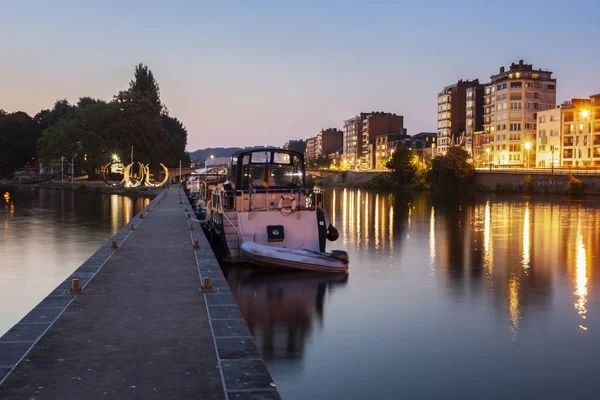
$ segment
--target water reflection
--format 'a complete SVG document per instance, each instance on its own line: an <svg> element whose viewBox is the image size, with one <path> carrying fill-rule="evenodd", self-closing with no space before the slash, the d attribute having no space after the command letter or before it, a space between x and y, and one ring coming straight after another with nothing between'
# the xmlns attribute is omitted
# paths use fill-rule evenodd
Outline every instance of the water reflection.
<svg viewBox="0 0 600 400"><path fill-rule="evenodd" d="M49 189L37 189L7 186L2 188L4 212L0 216L0 336L13 325L70 274L102 244L130 220L132 216L149 203L149 199L133 199L123 196L61 191Z"/></svg>
<svg viewBox="0 0 600 400"><path fill-rule="evenodd" d="M228 283L261 353L266 360L285 359L302 359L305 343L315 325L322 325L324 316L324 307L326 299L337 286L344 286L348 279L346 274L333 275L314 273L285 273L279 274L267 273L245 267L230 267L225 271Z"/></svg>
<svg viewBox="0 0 600 400"><path fill-rule="evenodd" d="M587 261L581 228L581 218L579 216L577 226L576 253L576 289L575 294L578 298L575 307L582 319L586 320L587 309L586 307L588 291L587 286L588 282L587 273ZM582 324L578 325L582 330L587 331L588 328Z"/></svg>
<svg viewBox="0 0 600 400"><path fill-rule="evenodd" d="M233 289L284 398L388 398L390 392L402 398L446 398L449 392L456 398L487 398L491 392L499 398L523 398L525 393L537 393L542 398L593 398L599 387L588 373L600 367L594 352L600 345L600 337L594 337L594 324L600 323L599 293L600 199L583 198L487 195L447 196L414 192L387 193L364 190L336 189L328 191L328 211L334 225L340 228L340 240L328 244L328 249L346 249L350 258L350 280L338 283L310 275L296 277L240 276L233 280ZM562 376L569 389L562 392L555 387L538 385L549 376ZM403 376L401 385L389 376ZM421 385L425 378L433 384Z"/></svg>

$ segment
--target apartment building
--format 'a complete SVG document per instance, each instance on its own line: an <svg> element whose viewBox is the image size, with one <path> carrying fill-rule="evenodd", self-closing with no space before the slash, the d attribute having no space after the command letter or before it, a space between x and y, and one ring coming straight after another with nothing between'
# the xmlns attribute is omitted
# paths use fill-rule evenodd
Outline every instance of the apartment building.
<svg viewBox="0 0 600 400"><path fill-rule="evenodd" d="M376 157L376 137L384 135L406 135L406 130L404 127L404 120L403 116L397 115L392 113L378 112L372 112L367 114L363 121L362 132L363 143L362 144L362 154L361 167L364 169L375 169L377 164Z"/></svg>
<svg viewBox="0 0 600 400"><path fill-rule="evenodd" d="M334 128L328 128L321 131L317 136L317 155L330 155L341 150L343 147L343 143L344 133L338 129Z"/></svg>
<svg viewBox="0 0 600 400"><path fill-rule="evenodd" d="M561 167L561 144L562 140L561 131L561 108L555 108L548 110L537 112L536 149L536 166L542 168Z"/></svg>
<svg viewBox="0 0 600 400"><path fill-rule="evenodd" d="M483 96L485 89L485 85L478 83L474 85L466 88L466 103L465 107L466 111L465 116L465 131L463 137L463 147L471 156L474 161L481 158L482 148L480 145L479 137L476 138L475 132L483 131Z"/></svg>
<svg viewBox="0 0 600 400"><path fill-rule="evenodd" d="M475 86L475 97L479 86L479 90L484 90L480 85L478 79L471 81L465 81L461 80L451 85L444 87L443 91L438 93L437 100L438 104L437 115L437 130L438 136L437 143L438 149L442 154L446 152L448 147L460 142L459 137L462 137L466 127L466 111L467 89ZM475 98L471 107L475 109Z"/></svg>
<svg viewBox="0 0 600 400"><path fill-rule="evenodd" d="M552 71L534 70L532 65L526 64L521 59L518 64L512 63L507 71L501 66L499 73L491 76L491 82L485 87L484 100L483 146L485 151L491 158L490 163L496 165L519 166L533 167L535 164L536 146L537 112L555 108L556 104L556 79L552 79Z"/></svg>
<svg viewBox="0 0 600 400"><path fill-rule="evenodd" d="M356 116L344 121L343 144L343 156L346 163L350 169L357 169L360 167L360 163L362 156L363 134L362 132L363 122L366 117L366 113L361 113Z"/></svg>
<svg viewBox="0 0 600 400"><path fill-rule="evenodd" d="M386 135L380 135L376 137L372 152L374 155L375 160L373 169L380 170L386 170L385 166L387 162L392 156L395 150L399 145L400 142L410 138L410 136L406 134L390 134Z"/></svg>
<svg viewBox="0 0 600 400"><path fill-rule="evenodd" d="M562 149L562 167L579 167L600 166L600 94L591 96L587 99L573 99L562 104L560 109L561 119Z"/></svg>
<svg viewBox="0 0 600 400"><path fill-rule="evenodd" d="M306 140L306 147L305 158L308 159L316 158L318 155L318 140L319 140L317 136L313 137L311 137L307 139Z"/></svg>

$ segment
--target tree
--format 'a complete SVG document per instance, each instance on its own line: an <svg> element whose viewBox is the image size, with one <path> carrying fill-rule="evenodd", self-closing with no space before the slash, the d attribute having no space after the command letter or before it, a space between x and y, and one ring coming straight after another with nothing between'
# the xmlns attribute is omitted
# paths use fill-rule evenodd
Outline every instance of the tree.
<svg viewBox="0 0 600 400"><path fill-rule="evenodd" d="M129 87L129 91L134 91L142 94L150 100L151 109L147 110L158 115L162 114L165 108L160 99L160 93L159 86L153 75L152 71L146 66L141 63L135 67L134 75L134 79L130 81Z"/></svg>
<svg viewBox="0 0 600 400"><path fill-rule="evenodd" d="M390 160L387 162L386 167L390 169L395 182L400 185L405 185L413 183L416 171L415 157L417 157L411 149L404 147L398 147L393 154Z"/></svg>
<svg viewBox="0 0 600 400"><path fill-rule="evenodd" d="M186 153L185 149L187 144L187 130L181 121L176 118L166 115L162 116L163 125L171 137L174 156L175 156L177 160L182 160L182 163L186 165L189 165L191 161L187 153L187 160L186 160ZM187 164L184 162L188 161Z"/></svg>
<svg viewBox="0 0 600 400"><path fill-rule="evenodd" d="M0 112L0 176L6 176L12 173L16 169L24 167L25 164L36 158L36 149L35 145L36 141L39 136L39 129L33 118L24 112L18 112L10 113Z"/></svg>
<svg viewBox="0 0 600 400"><path fill-rule="evenodd" d="M435 157L432 161L432 166L428 176L429 180L432 185L439 187L453 187L464 184L469 183L472 179L474 175L474 168L472 164L469 160L470 156L468 152L462 148L453 146L449 148L446 154Z"/></svg>
<svg viewBox="0 0 600 400"><path fill-rule="evenodd" d="M56 101L52 110L41 110L34 118L39 127L40 132L49 127L54 125L61 119L66 119L75 111L75 107L70 104L66 99L61 100Z"/></svg>
<svg viewBox="0 0 600 400"><path fill-rule="evenodd" d="M331 160L328 156L324 155L320 155L314 158L310 158L306 159L306 165L307 169L312 170L328 169L331 164Z"/></svg>

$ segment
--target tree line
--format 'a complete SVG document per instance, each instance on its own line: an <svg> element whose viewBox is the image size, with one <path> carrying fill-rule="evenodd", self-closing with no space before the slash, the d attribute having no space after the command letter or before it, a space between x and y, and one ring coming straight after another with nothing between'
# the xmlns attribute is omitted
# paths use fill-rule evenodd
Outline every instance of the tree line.
<svg viewBox="0 0 600 400"><path fill-rule="evenodd" d="M42 110L33 117L22 111L7 113L0 109L0 176L8 176L16 169L39 163L45 171L60 166L62 156L69 162L73 160L78 169L87 174L90 180L96 180L101 167L110 161L113 154L118 155L124 163L129 163L132 146L134 151L134 161L148 163L155 167L162 163L168 166L177 166L180 160L185 166L190 164L189 154L185 150L187 142L187 130L181 121L170 115L166 106L160 99L159 85L148 67L140 63L135 68L134 77L129 84L129 88L114 95L111 102L84 96L74 105L65 100L57 100L52 109Z"/></svg>

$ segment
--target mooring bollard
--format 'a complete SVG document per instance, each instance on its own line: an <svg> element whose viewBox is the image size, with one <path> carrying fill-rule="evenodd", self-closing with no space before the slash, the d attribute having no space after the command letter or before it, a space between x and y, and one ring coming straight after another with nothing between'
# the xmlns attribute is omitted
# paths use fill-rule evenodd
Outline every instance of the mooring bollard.
<svg viewBox="0 0 600 400"><path fill-rule="evenodd" d="M193 230L194 229L192 224L189 224L189 230Z"/></svg>
<svg viewBox="0 0 600 400"><path fill-rule="evenodd" d="M130 229L132 232L135 228L134 224L130 224Z"/></svg>
<svg viewBox="0 0 600 400"><path fill-rule="evenodd" d="M144 214L142 212L140 215L140 219L143 219L144 218Z"/></svg>
<svg viewBox="0 0 600 400"><path fill-rule="evenodd" d="M111 249L117 249L118 247L117 242L113 240L111 243Z"/></svg>
<svg viewBox="0 0 600 400"><path fill-rule="evenodd" d="M194 240L193 244L193 248L196 249L200 248L199 247L199 244L197 240Z"/></svg>
<svg viewBox="0 0 600 400"><path fill-rule="evenodd" d="M78 279L72 279L72 285L70 291L70 293L75 294L80 294L81 292L80 280Z"/></svg>
<svg viewBox="0 0 600 400"><path fill-rule="evenodd" d="M186 213L188 210L188 209L186 206L184 210Z"/></svg>
<svg viewBox="0 0 600 400"><path fill-rule="evenodd" d="M209 291L212 289L211 286L211 281L209 277L204 277L203 280L202 290Z"/></svg>

